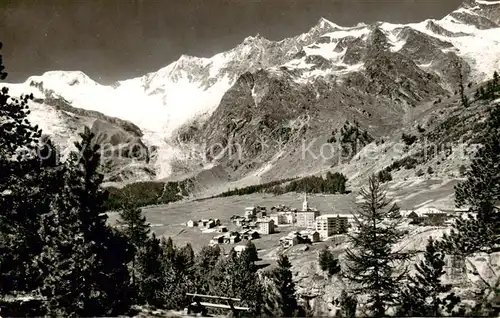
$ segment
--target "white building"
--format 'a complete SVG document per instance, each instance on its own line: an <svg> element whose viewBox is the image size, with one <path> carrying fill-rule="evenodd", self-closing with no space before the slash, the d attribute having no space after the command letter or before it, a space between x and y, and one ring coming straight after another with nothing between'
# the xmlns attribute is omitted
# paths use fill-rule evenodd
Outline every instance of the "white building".
<svg viewBox="0 0 500 318"><path fill-rule="evenodd" d="M274 220L275 225L290 224L294 224L296 221L296 213L291 211L280 211L278 212L274 212L270 215L270 219Z"/></svg>
<svg viewBox="0 0 500 318"><path fill-rule="evenodd" d="M320 235L321 238L324 239L331 236L335 234L339 234L346 233L349 225L349 219L347 216L343 216L331 214L321 215L316 218L316 230Z"/></svg>
<svg viewBox="0 0 500 318"><path fill-rule="evenodd" d="M320 214L318 210L316 209L311 209L309 206L307 198L307 193L305 193L301 211L296 212L296 226L314 229L315 227L315 220Z"/></svg>
<svg viewBox="0 0 500 318"><path fill-rule="evenodd" d="M254 217L256 214L257 208L255 207L249 207L245 208L245 218L249 219Z"/></svg>
<svg viewBox="0 0 500 318"><path fill-rule="evenodd" d="M275 232L275 225L274 220L270 219L261 219L256 222L257 228L257 230L260 234L267 235L271 234Z"/></svg>
<svg viewBox="0 0 500 318"><path fill-rule="evenodd" d="M196 227L198 224L196 221L190 220L188 222L187 220L186 226L189 227Z"/></svg>
<svg viewBox="0 0 500 318"><path fill-rule="evenodd" d="M314 229L315 227L315 222L316 218L320 215L319 211L315 210L311 210L309 211L298 211L296 214L296 226Z"/></svg>

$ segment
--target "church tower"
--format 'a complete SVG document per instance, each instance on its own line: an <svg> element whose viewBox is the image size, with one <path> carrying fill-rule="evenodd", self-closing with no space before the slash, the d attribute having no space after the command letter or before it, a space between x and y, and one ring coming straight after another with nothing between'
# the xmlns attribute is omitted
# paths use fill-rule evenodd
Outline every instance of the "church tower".
<svg viewBox="0 0 500 318"><path fill-rule="evenodd" d="M304 195L304 199L302 207L302 211L309 211L309 209L307 197L307 193L305 191Z"/></svg>

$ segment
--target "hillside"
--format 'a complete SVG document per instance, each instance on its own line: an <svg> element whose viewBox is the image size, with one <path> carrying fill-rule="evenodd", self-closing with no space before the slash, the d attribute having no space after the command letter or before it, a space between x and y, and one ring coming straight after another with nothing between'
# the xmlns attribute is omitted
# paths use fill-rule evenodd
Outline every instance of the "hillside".
<svg viewBox="0 0 500 318"><path fill-rule="evenodd" d="M94 129L121 141L110 145L116 148L133 149L142 156L111 156L108 163L107 180L117 186L136 181L193 179L197 185L192 192L197 196L211 195L236 187L322 172L332 169L344 172L354 185L371 171L390 165L393 157L385 156L375 162L353 158L363 147L377 145L377 149L387 152L390 146L398 143L403 132L417 136L417 126L427 130L419 136L427 138L440 125L454 118L471 116L479 107L462 112L457 93L461 77L468 96L474 95L476 86L491 77L493 71L500 68L500 44L499 39L500 3L468 0L457 9L442 19L406 24L377 23L343 27L322 18L306 33L276 42L257 36L247 38L237 47L209 58L200 58L183 55L175 62L155 72L107 86L97 83L81 72L54 71L28 78L23 84L9 84L12 93L33 92L37 98L32 104L31 119L53 137L64 152L70 149L71 143L82 124L93 125L98 119L107 123L105 128L100 121ZM430 164L438 175L451 177L462 163L444 158L444 169L436 160L421 166L425 172ZM408 175L396 173L395 178L405 179ZM106 147L111 144L103 137L100 142ZM456 142L460 140L461 131L455 131ZM418 150L423 146L418 142L413 149Z"/></svg>

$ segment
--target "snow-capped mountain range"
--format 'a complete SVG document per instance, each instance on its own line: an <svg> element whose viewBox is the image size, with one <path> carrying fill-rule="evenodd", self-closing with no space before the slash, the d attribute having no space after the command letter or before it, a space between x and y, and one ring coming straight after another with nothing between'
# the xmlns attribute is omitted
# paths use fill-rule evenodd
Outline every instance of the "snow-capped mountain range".
<svg viewBox="0 0 500 318"><path fill-rule="evenodd" d="M121 81L109 86L99 84L80 71L52 71L28 78L24 83L8 84L11 94L34 93L36 100L32 105L31 119L56 140L62 148L69 149L82 124L94 125L96 118L120 133L127 141L138 140L149 151L147 160L139 164L147 173L137 173L132 169L127 176L114 178L118 180L160 179L175 175L174 163L191 159L186 153L185 143L179 140L179 132L194 126L192 145L203 153L202 138L217 129L216 117L219 121L228 115L229 104L240 102L234 96L242 92L235 89L248 74L253 74L251 93L254 105L259 107L271 92L270 85L257 85L258 78L266 78L266 83L278 79L287 83L288 94L305 90L315 91L316 100L333 86L356 87L365 98L378 94L404 106L394 112L399 112L456 89L456 74L453 65L461 65L467 82L479 82L491 76L492 70L500 69L500 1L467 0L461 7L440 20L429 19L418 23L403 24L379 23L342 27L323 18L306 33L277 42L268 40L259 35L247 38L235 48L206 59L183 55L175 62L155 72L136 78ZM197 162L196 169L202 170L213 167L213 163ZM138 162L132 158L126 165L137 167ZM302 118L303 113L285 119L289 121ZM398 87L399 92L389 88L388 81ZM262 172L263 167L272 163L268 162L254 168ZM379 68L388 63L387 69ZM392 74L392 68L397 68L396 73Z"/></svg>

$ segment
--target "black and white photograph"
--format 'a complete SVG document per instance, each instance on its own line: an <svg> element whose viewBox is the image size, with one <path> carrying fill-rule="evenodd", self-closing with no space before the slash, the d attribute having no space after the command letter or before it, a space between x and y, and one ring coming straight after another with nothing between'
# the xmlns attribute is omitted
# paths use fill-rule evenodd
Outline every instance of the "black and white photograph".
<svg viewBox="0 0 500 318"><path fill-rule="evenodd" d="M500 0L5 0L0 2L0 317L500 317Z"/></svg>

